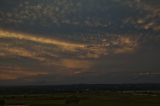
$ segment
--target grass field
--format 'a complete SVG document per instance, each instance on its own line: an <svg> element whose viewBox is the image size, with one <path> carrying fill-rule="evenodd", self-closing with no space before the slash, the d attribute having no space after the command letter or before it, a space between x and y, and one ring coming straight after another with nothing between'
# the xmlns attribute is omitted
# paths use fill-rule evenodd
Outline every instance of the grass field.
<svg viewBox="0 0 160 106"><path fill-rule="evenodd" d="M156 92L152 93L150 92L110 92L104 91L102 92L90 92L72 93L63 93L45 94L36 94L30 95L32 94L18 95L1 95L0 98L4 100L5 100L5 106L67 106L65 105L70 106L160 106L160 93ZM66 103L66 101L69 101L69 103Z"/></svg>

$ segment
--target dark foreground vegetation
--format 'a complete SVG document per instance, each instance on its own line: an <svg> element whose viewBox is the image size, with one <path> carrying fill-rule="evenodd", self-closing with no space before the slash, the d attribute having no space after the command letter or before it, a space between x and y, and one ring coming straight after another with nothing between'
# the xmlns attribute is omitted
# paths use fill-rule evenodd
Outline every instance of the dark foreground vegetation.
<svg viewBox="0 0 160 106"><path fill-rule="evenodd" d="M126 89L121 89L121 85L120 85L118 90L118 85L114 86L111 86L114 88L109 87L106 85L98 85L72 85L68 86L62 87L54 86L50 87L42 86L18 87L0 87L0 106L160 106L160 88L158 91L158 86L154 86L154 88L152 89L149 86L147 89L146 85L144 88L139 86L140 88L135 89L134 87L130 90L125 87L124 88ZM132 86L126 85L130 88ZM106 88L103 87L107 86ZM48 91L44 91L47 90L48 88ZM53 90L50 89L52 88Z"/></svg>

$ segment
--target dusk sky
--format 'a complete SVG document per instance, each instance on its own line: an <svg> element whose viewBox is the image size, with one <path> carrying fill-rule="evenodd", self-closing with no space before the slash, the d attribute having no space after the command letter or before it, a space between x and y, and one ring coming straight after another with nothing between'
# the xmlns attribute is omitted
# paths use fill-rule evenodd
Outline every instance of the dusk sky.
<svg viewBox="0 0 160 106"><path fill-rule="evenodd" d="M94 83L99 84L122 83L160 83L160 0L0 0L0 85L28 85L75 84Z"/></svg>

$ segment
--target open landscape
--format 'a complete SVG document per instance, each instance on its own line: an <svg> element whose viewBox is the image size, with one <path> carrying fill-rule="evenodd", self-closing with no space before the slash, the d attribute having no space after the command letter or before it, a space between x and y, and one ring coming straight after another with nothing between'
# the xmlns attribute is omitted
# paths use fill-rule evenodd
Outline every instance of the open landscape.
<svg viewBox="0 0 160 106"><path fill-rule="evenodd" d="M103 85L103 89L102 90L102 85L77 85L76 88L74 84L69 86L59 86L45 87L47 86L39 87L17 87L16 89L12 90L7 89L2 93L0 97L1 105L6 106L67 106L96 106L159 106L160 104L160 90L154 90L156 89L150 90L151 89L146 90L142 89L137 90L139 89L132 90L134 89L128 90L124 90L124 88L131 89L125 86L123 88L122 85ZM82 89L77 90L78 86ZM108 88L110 88L113 87L112 91ZM1 87L1 92L2 92L2 88ZM117 87L115 90L115 86ZM50 89L53 88L53 90ZM104 87L107 86L106 88ZM47 91L45 90L48 89ZM1 102L6 102L4 103Z"/></svg>
<svg viewBox="0 0 160 106"><path fill-rule="evenodd" d="M0 106L160 106L160 0L0 0Z"/></svg>

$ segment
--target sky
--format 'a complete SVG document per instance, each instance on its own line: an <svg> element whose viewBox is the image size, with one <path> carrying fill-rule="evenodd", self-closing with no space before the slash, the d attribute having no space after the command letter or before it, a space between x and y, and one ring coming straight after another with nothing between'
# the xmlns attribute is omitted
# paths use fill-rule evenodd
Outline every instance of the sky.
<svg viewBox="0 0 160 106"><path fill-rule="evenodd" d="M43 85L66 84L95 84L140 83L160 83L160 0L0 0L0 85Z"/></svg>

